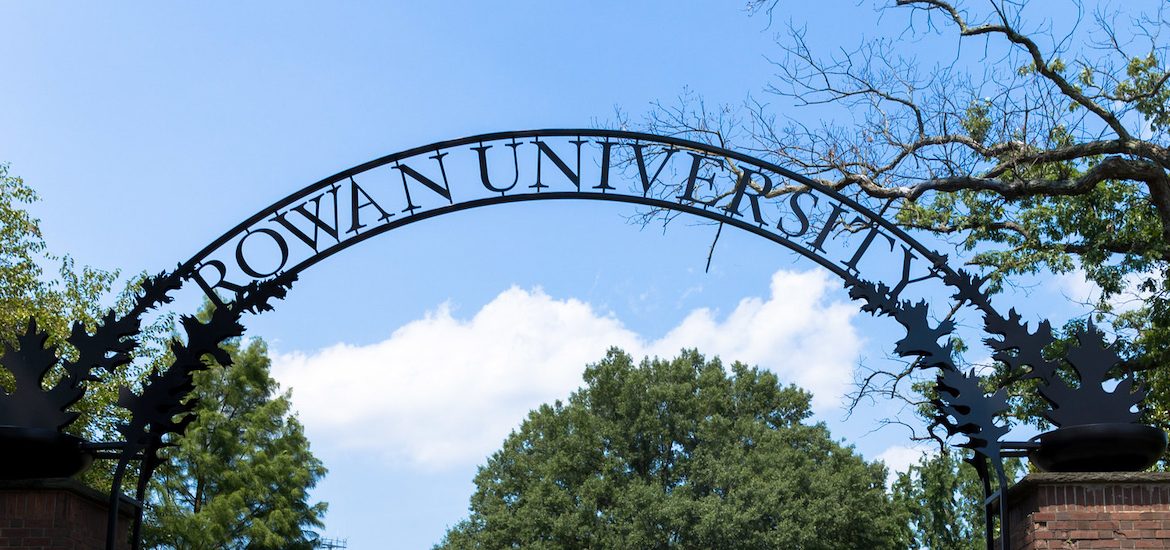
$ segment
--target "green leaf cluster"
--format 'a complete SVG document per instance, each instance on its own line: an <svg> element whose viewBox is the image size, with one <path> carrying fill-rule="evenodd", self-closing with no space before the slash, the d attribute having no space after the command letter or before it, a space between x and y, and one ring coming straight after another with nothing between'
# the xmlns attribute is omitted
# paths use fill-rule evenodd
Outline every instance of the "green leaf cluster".
<svg viewBox="0 0 1170 550"><path fill-rule="evenodd" d="M1122 101L1133 104L1134 108L1145 118L1153 132L1163 132L1170 128L1170 89L1164 85L1167 78L1166 72L1162 69L1156 54L1152 51L1146 55L1131 58L1126 67L1126 78L1117 85L1117 98Z"/></svg>
<svg viewBox="0 0 1170 550"><path fill-rule="evenodd" d="M1167 246L1161 242L1161 223L1144 189L1132 182L1105 181L1086 194L1074 196L1036 196L1010 201L995 193L969 190L931 196L919 201L906 204L899 214L899 221L911 226L931 229L942 233L963 232L963 238L957 244L961 250L973 252L970 262L989 268L993 281L1000 284L1013 275L1044 272L1065 273L1079 267L1109 295L1117 294L1124 289L1126 274L1147 272L1163 266Z"/></svg>
<svg viewBox="0 0 1170 550"><path fill-rule="evenodd" d="M886 469L879 463L869 463L831 438L824 425L808 425L810 394L792 386L782 386L773 374L735 362L727 370L718 359L707 360L695 350L685 351L674 360L644 360L639 364L621 350L611 349L603 360L585 369L584 386L567 400L535 409L478 472L468 518L451 528L437 548L461 549L480 548L706 548L745 549L768 548L816 549L905 547L909 539L906 517L889 498L884 488Z"/></svg>

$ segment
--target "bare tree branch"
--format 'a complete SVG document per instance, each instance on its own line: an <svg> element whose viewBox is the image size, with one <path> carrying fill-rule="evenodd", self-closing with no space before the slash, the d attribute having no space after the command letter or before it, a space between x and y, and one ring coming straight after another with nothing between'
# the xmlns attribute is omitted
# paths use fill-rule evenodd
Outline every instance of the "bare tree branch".
<svg viewBox="0 0 1170 550"><path fill-rule="evenodd" d="M1078 268L1103 288L1102 299L1124 287L1124 273L1150 273L1157 290L1150 299L1170 309L1170 158L1170 43L1160 37L1170 25L1165 1L1140 14L1136 3L1085 14L1079 4L1060 7L1043 4L1043 10L1073 10L1074 23L1035 20L1038 4L1005 0L875 0L891 12L910 16L904 33L822 53L810 46L805 27L792 27L778 37L779 54L769 57L777 73L762 97L750 96L743 110L710 109L693 97L682 97L678 105L660 106L645 125L649 131L698 139L755 154L866 204L893 200L898 223L909 230L929 232L956 244L967 262L1000 277L1047 267L1056 273ZM904 397L915 366L908 365L862 376L852 402L873 396ZM920 40L954 45L954 56L928 67L910 53ZM1135 354L1144 353L1141 341L1150 325L1170 335L1170 316L1165 320L1128 321ZM766 195L773 198L805 190L803 184L775 182ZM748 0L748 10L772 17L777 0ZM792 117L790 107L846 115L840 117ZM1135 355L1132 364L1152 364Z"/></svg>

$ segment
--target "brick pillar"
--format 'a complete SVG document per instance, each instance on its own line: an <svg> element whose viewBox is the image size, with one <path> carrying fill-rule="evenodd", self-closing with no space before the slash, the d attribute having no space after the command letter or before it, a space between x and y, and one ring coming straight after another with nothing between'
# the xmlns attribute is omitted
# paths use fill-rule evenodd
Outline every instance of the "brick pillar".
<svg viewBox="0 0 1170 550"><path fill-rule="evenodd" d="M108 498L103 494L72 479L50 479L22 481L0 481L0 550L104 550L107 520ZM128 548L129 529L137 512L137 503L123 496L119 509L119 529L123 534L119 539L120 548Z"/></svg>
<svg viewBox="0 0 1170 550"><path fill-rule="evenodd" d="M1170 548L1170 473L1123 472L1119 473L1037 473L1029 474L1009 490L1007 497L1011 526L1012 550L1130 548Z"/></svg>

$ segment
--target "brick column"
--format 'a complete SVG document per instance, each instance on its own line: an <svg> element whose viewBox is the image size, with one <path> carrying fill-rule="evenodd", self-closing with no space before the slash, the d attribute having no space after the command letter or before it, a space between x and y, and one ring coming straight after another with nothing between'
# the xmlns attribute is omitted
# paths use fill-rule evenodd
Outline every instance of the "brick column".
<svg viewBox="0 0 1170 550"><path fill-rule="evenodd" d="M24 481L0 481L0 550L104 550L108 504L107 496L72 479L49 479ZM123 534L119 539L120 548L128 548L129 529L137 512L137 503L123 496L119 509L119 529Z"/></svg>
<svg viewBox="0 0 1170 550"><path fill-rule="evenodd" d="M1170 548L1170 473L1124 472L1112 473L1032 473L1008 490L1007 499L1010 517L1012 550L1022 550L1128 548Z"/></svg>

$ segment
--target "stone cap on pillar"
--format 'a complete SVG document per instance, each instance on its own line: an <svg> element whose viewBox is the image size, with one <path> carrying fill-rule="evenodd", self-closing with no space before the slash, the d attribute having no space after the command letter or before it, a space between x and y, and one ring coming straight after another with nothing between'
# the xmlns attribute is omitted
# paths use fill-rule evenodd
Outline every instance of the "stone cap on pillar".
<svg viewBox="0 0 1170 550"><path fill-rule="evenodd" d="M1122 541L1160 548L1170 547L1170 472L1090 472L1086 473L1030 473L1008 490L1006 501L1011 524L1013 550L1065 549L1069 543L1085 544L1084 548L1118 548L1134 546L1112 546Z"/></svg>
<svg viewBox="0 0 1170 550"><path fill-rule="evenodd" d="M1170 504L1170 472L1031 472L1007 490L1007 502L1011 505L1031 495L1044 498L1037 504L1044 505L1079 504L1083 505L1110 504L1116 505L1131 504ZM1106 494L1097 494L1097 488L1115 488ZM1090 485L1093 490L1087 495L1084 489Z"/></svg>

